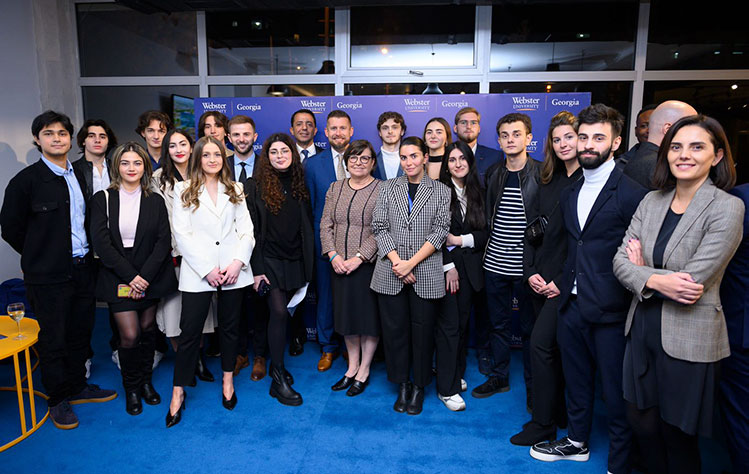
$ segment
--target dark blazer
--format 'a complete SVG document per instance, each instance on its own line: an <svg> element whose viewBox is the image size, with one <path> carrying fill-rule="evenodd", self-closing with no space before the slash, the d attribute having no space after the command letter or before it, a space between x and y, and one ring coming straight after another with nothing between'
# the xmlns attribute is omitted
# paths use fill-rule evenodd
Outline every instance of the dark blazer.
<svg viewBox="0 0 749 474"><path fill-rule="evenodd" d="M377 165L373 172L373 176L378 179L384 181L388 179L386 173L382 156L381 150L376 154L376 159ZM399 165L397 172L396 177L403 175L403 170Z"/></svg>
<svg viewBox="0 0 749 474"><path fill-rule="evenodd" d="M93 164L82 155L79 159L72 163L72 166L76 172L80 171L84 175L86 187L82 190L87 203L93 194ZM111 162L108 154L105 157L107 171L111 181Z"/></svg>
<svg viewBox="0 0 749 474"><path fill-rule="evenodd" d="M451 212L451 222L449 232L456 236L471 234L474 239L474 248L468 248L454 247L452 251L448 251L446 246L443 246L443 264L453 262L461 279L467 279L474 291L481 291L484 287L483 255L489 236L489 231L485 226L481 229L476 229L467 222L457 209L456 212Z"/></svg>
<svg viewBox="0 0 749 474"><path fill-rule="evenodd" d="M117 285L122 284L129 284L135 276L139 275L149 283L145 297L149 299L157 299L171 294L178 289L170 251L171 247L171 235L167 211L162 197L155 193L141 196L139 213L134 244L130 259L126 257L119 229L119 194L117 190L98 191L91 199L91 231L94 248L102 264L97 278L96 295L98 299L112 303L122 301L117 295ZM107 217L107 205L105 192L109 192L109 208Z"/></svg>
<svg viewBox="0 0 749 474"><path fill-rule="evenodd" d="M69 193L65 178L54 174L41 159L25 168L12 178L6 188L0 218L0 225L3 239L21 255L21 267L25 282L29 284L47 284L71 281L73 272L71 225L69 207ZM74 172L85 198L85 178L82 173L74 168ZM87 211L85 227L89 244L90 240Z"/></svg>
<svg viewBox="0 0 749 474"><path fill-rule="evenodd" d="M476 149L475 155L477 168L482 181L485 175L492 166L499 162L503 161L503 153L499 150L487 147L479 144Z"/></svg>
<svg viewBox="0 0 749 474"><path fill-rule="evenodd" d="M745 212L743 223L743 238L733 258L726 269L722 283L720 295L726 320L729 340L731 346L749 349L749 212ZM746 209L749 209L749 183L736 186L729 193L743 200Z"/></svg>
<svg viewBox="0 0 749 474"><path fill-rule="evenodd" d="M237 177L235 175L235 155L233 154L227 157L227 162L229 169L231 173L231 177L233 181L237 181ZM254 173L257 169L257 165L259 156L255 153L255 159L253 169L253 174L248 177L253 177Z"/></svg>
<svg viewBox="0 0 749 474"><path fill-rule="evenodd" d="M331 184L337 180L333 160L332 150L329 148L322 152L306 159L303 163L305 170L305 179L310 195L310 203L313 215L315 251L319 258L327 260L327 258L321 254L321 246L319 237L320 233L320 223L323 212L326 194Z"/></svg>
<svg viewBox="0 0 749 474"><path fill-rule="evenodd" d="M584 228L580 230L577 212L577 199L585 178L564 189L560 197L560 208L567 233L567 256L561 279L557 283L560 293L560 309L564 307L569 299L575 278L577 278L577 295L578 305L582 318L589 323L624 323L632 296L619 282L614 275L612 261L639 203L645 195L647 191L630 178L625 176L619 167L615 167L593 205Z"/></svg>
<svg viewBox="0 0 749 474"><path fill-rule="evenodd" d="M265 274L264 247L268 230L267 228L269 211L261 198L257 183L252 179L248 179L247 186L245 190L251 219L254 225L255 243L251 258L251 266L253 275L260 275ZM313 234L312 212L308 202L302 202L300 215L302 235L302 250L305 269L305 281L311 282L313 275L315 248L315 238ZM293 198L289 194L288 198Z"/></svg>
<svg viewBox="0 0 749 474"><path fill-rule="evenodd" d="M624 167L624 174L628 176L637 182L642 186L649 190L655 189L652 184L652 178L654 173L659 147L650 142L641 143L633 157L628 160Z"/></svg>

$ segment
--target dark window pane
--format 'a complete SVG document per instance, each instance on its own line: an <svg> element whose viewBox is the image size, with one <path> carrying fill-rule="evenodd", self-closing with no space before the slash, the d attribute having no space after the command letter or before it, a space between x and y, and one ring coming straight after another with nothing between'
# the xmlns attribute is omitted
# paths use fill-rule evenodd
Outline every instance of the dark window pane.
<svg viewBox="0 0 749 474"><path fill-rule="evenodd" d="M683 2L672 0L660 0L651 2L650 21L648 37L647 68L657 70L688 69L744 69L749 67L749 33L747 28L745 15L741 15L736 9L744 3L721 0L716 0L697 8L687 8Z"/></svg>
<svg viewBox="0 0 749 474"><path fill-rule="evenodd" d="M573 71L628 70L634 68L634 44L637 26L638 3L631 1L582 2L546 2L494 6L492 12L492 39L490 68L492 72L523 71Z"/></svg>
<svg viewBox="0 0 749 474"><path fill-rule="evenodd" d="M334 74L334 10L329 8L307 10L242 12L206 12L206 30L208 45L208 58L209 74L216 75L312 74Z"/></svg>
<svg viewBox="0 0 749 474"><path fill-rule="evenodd" d="M172 117L172 94L190 98L199 96L199 86L117 86L91 87L82 87L84 112L84 118L89 119L104 119L111 126L117 137L119 144L131 140L144 144L143 139L135 131L139 115L146 110L160 110Z"/></svg>
<svg viewBox="0 0 749 474"><path fill-rule="evenodd" d="M475 5L464 6L422 6L352 7L350 18L351 68L470 67L474 65Z"/></svg>
<svg viewBox="0 0 749 474"><path fill-rule="evenodd" d="M76 5L81 76L167 76L198 75L196 17L195 12L181 12L145 14L111 3L105 4L80 4Z"/></svg>
<svg viewBox="0 0 749 474"><path fill-rule="evenodd" d="M281 97L304 96L333 96L335 92L335 86L332 84L308 84L304 85L217 85L209 86L210 97L263 97L274 96Z"/></svg>
<svg viewBox="0 0 749 474"><path fill-rule="evenodd" d="M733 157L737 163L738 183L749 182L749 135L749 81L651 81L645 83L644 94L645 103L658 103L668 100L679 100L689 103L699 112L712 117L719 121L724 128L728 137Z"/></svg>
<svg viewBox="0 0 749 474"><path fill-rule="evenodd" d="M435 94L474 94L479 92L479 83L441 83L437 84L433 83L429 84L425 83L399 83L397 84L385 83L383 84L346 84L344 88L347 95L404 95L412 94L417 95L425 93Z"/></svg>

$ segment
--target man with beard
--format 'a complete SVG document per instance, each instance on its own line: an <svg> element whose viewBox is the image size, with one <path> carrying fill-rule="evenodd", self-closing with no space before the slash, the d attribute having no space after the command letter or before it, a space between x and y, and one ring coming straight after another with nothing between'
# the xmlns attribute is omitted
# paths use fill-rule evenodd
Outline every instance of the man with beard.
<svg viewBox="0 0 749 474"><path fill-rule="evenodd" d="M559 203L568 238L567 260L558 285L560 292L558 338L566 384L568 419L568 436L555 441L540 443L530 449L531 456L542 461L570 460L587 461L589 457L588 442L592 425L595 386L595 369L599 370L608 416L609 445L608 472L616 474L630 472L629 461L631 431L626 418L622 384L622 372L625 343L624 326L632 295L614 276L612 261L640 201L646 193L645 189L628 177L615 165L613 152L620 146L624 118L616 110L602 104L593 104L578 114L578 159L583 170L583 178L563 191Z"/></svg>
<svg viewBox="0 0 749 474"><path fill-rule="evenodd" d="M480 124L481 116L475 108L471 107L464 107L457 112L454 119L454 131L460 140L467 144L472 150L474 154L477 168L483 183L485 173L491 166L500 161L501 157L501 153L497 150L478 144L478 138L480 131Z"/></svg>
<svg viewBox="0 0 749 474"><path fill-rule="evenodd" d="M389 111L381 114L378 119L377 126L378 133L382 141L382 146L376 157L377 167L374 172L375 177L382 180L392 179L403 174L400 164L400 156L399 152L400 142L406 131L406 125L403 116L396 112Z"/></svg>
<svg viewBox="0 0 749 474"><path fill-rule="evenodd" d="M291 123L290 132L296 143L297 150L303 163L308 157L318 154L324 150L314 145L314 138L317 133L316 120L313 111L306 109L300 109L293 113L291 117Z"/></svg>
<svg viewBox="0 0 749 474"><path fill-rule="evenodd" d="M311 204L314 216L315 248L318 259L316 267L317 302L317 334L322 353L318 365L318 371L323 372L329 369L338 353L339 342L333 339L334 329L330 267L327 257L322 254L320 238L320 226L326 194L332 182L348 177L342 157L350 142L354 132L349 115L341 110L332 110L327 117L325 133L330 145L326 150L304 161L305 169L305 180L310 193Z"/></svg>
<svg viewBox="0 0 749 474"><path fill-rule="evenodd" d="M228 123L227 127L229 140L234 149L234 154L227 157L232 179L246 185L246 181L253 176L255 161L254 144L258 136L253 118L243 115L235 115Z"/></svg>

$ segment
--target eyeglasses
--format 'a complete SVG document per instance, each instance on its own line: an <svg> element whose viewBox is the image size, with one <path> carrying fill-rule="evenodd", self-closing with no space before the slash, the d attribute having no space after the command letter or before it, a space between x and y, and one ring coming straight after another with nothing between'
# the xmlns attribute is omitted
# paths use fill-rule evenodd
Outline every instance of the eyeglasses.
<svg viewBox="0 0 749 474"><path fill-rule="evenodd" d="M458 123L459 125L464 126L464 127L468 125L475 126L479 124L479 122L475 120L467 121L469 120L460 120Z"/></svg>
<svg viewBox="0 0 749 474"><path fill-rule="evenodd" d="M348 159L349 162L354 163L358 162L365 165L369 163L372 158L371 156L363 155L350 155Z"/></svg>

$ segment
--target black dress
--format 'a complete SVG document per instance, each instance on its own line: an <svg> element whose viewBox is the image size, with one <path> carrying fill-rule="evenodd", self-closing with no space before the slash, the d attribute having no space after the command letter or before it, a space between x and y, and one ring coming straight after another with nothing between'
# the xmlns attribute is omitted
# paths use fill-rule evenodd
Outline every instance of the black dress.
<svg viewBox="0 0 749 474"><path fill-rule="evenodd" d="M624 399L643 410L657 406L662 420L691 435L711 436L712 432L712 419L715 397L718 362L710 363L689 362L671 357L663 349L661 339L662 302L665 297L657 293L639 303L635 312L625 351L623 374ZM654 268L662 268L665 248L681 217L669 209L658 235L653 252Z"/></svg>

